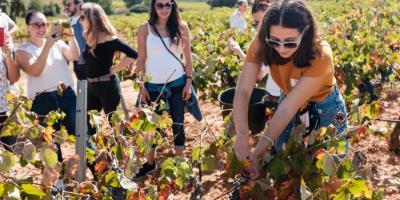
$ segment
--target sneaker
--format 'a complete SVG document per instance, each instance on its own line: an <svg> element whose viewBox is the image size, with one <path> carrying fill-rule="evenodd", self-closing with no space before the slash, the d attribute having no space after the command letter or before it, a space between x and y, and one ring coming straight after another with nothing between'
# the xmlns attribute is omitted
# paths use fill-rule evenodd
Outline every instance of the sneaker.
<svg viewBox="0 0 400 200"><path fill-rule="evenodd" d="M151 165L146 162L139 170L139 172L135 175L134 180L142 178L148 174L151 173L155 172L157 168L155 164Z"/></svg>

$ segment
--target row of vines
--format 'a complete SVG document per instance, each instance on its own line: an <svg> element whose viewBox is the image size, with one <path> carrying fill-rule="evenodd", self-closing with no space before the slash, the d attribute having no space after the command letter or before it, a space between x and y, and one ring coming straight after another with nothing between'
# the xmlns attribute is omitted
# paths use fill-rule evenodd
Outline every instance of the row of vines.
<svg viewBox="0 0 400 200"><path fill-rule="evenodd" d="M53 112L46 116L40 116L30 111L32 101L20 94L10 94L6 97L10 102L10 116L4 124L0 136L18 136L18 141L14 146L0 145L0 197L15 199L166 199L179 192L190 193L190 199L203 199L201 182L202 173L223 170L231 177L235 179L235 187L227 193L233 199L383 199L383 190L375 187L369 182L370 173L354 165L349 156L341 156L347 152L346 145L357 143L369 133L370 119L378 118L382 111L381 100L386 98L399 89L400 67L400 8L398 2L386 0L362 1L352 0L323 3L314 1L310 2L321 22L320 26L323 36L330 44L334 52L338 83L343 92L349 112L348 116L350 127L349 131L339 138L334 137L336 130L332 127L324 127L304 139L304 127L298 126L294 131L285 151L272 155L266 155L262 160L264 174L256 181L249 181L243 171L250 164L236 158L232 150L233 138L226 131L218 134L212 132L210 128L212 122L207 121L195 127L200 134L200 144L194 147L190 157L165 158L160 166L161 170L155 181L144 188L139 186L132 178L144 161L143 155L150 151L153 143L162 149L173 148L173 138L165 136L166 130L171 128L172 121L166 112L161 115L154 113L155 108L164 104L132 109L127 117L120 109L108 116L95 112L89 113L91 125L97 127L97 133L93 138L97 151L87 150L88 164L94 166L94 180L80 183L74 181L79 165L79 156L77 155L58 161L55 144L67 142L74 143L76 139L62 128L57 131L52 127L65 117L63 113ZM227 8L218 9L183 12L182 16L189 24L191 31L195 85L202 99L214 100L221 91L229 87L236 81L243 63L226 49L228 38L233 38L246 50L256 29L250 28L240 34L233 30L228 30L228 17L232 10ZM131 16L111 16L112 22L123 38L134 46L137 27L147 19L147 15L133 15ZM40 174L16 175L11 173L15 166L35 168ZM208 134L215 140L209 144L203 144L202 138ZM21 29L15 36L17 41L22 41L26 34ZM127 71L120 75L130 78ZM219 167L220 162L224 163L223 168ZM133 79L135 86L138 80Z"/></svg>

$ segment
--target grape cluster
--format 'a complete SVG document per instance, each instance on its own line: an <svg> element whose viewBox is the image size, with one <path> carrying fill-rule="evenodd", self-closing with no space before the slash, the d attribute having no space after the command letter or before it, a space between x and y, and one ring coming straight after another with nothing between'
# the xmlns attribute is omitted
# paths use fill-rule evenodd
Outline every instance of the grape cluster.
<svg viewBox="0 0 400 200"><path fill-rule="evenodd" d="M125 200L126 194L126 189L125 189L121 187L115 188L117 187L110 187L109 190L111 196L113 200Z"/></svg>

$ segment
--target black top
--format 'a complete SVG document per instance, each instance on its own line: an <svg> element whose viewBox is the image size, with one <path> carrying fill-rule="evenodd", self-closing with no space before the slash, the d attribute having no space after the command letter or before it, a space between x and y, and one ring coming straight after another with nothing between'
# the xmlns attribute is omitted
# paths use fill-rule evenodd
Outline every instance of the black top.
<svg viewBox="0 0 400 200"><path fill-rule="evenodd" d="M115 52L119 51L123 53L128 57L136 59L138 55L136 51L128 45L117 38L113 40L102 43L97 44L96 48L94 52L94 55L90 53L90 48L91 47L87 46L83 54L83 58L84 58L87 69L87 77L94 78L109 74L112 65Z"/></svg>

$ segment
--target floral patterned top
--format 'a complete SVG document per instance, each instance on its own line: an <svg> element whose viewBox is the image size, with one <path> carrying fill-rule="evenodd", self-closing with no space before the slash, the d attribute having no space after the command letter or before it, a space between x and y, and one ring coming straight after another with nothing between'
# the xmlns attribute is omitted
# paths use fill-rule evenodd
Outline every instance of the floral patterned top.
<svg viewBox="0 0 400 200"><path fill-rule="evenodd" d="M8 103L6 99L6 95L9 90L9 83L7 77L7 70L5 65L5 61L2 53L0 51L0 112L6 112L8 109Z"/></svg>

